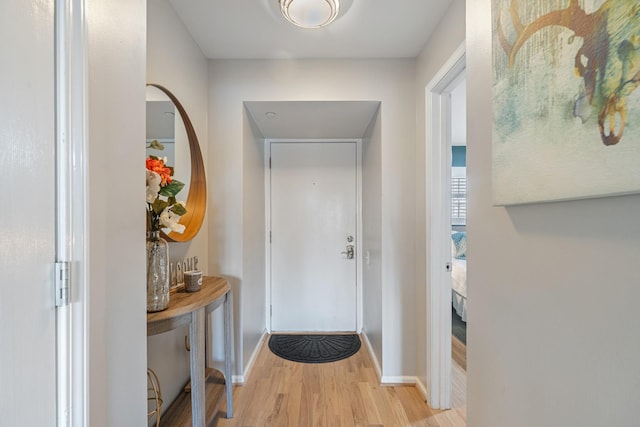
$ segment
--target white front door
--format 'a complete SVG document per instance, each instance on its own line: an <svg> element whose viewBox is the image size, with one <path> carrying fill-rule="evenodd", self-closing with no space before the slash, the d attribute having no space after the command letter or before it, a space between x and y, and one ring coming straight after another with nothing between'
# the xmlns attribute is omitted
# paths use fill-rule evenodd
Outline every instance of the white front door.
<svg viewBox="0 0 640 427"><path fill-rule="evenodd" d="M273 331L356 331L356 243L357 151L355 142L272 142L271 147L271 294L272 314L271 327ZM348 253L350 245L353 249L353 257Z"/></svg>
<svg viewBox="0 0 640 427"><path fill-rule="evenodd" d="M6 17L0 26L0 50L3 54L2 77L0 81L0 167L3 183L0 237L0 381L0 425L52 427L56 426L56 339L53 279L55 254L55 115L54 92L54 1L34 2L20 0L3 0L0 16Z"/></svg>

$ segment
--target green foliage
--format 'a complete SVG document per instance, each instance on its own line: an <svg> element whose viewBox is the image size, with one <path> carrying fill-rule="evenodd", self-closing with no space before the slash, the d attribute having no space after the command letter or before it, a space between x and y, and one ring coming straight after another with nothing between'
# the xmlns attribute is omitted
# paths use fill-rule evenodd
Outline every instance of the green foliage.
<svg viewBox="0 0 640 427"><path fill-rule="evenodd" d="M174 180L169 184L168 184L164 187L162 187L159 194L163 196L170 197L174 197L181 191L185 184L179 181L175 180Z"/></svg>
<svg viewBox="0 0 640 427"><path fill-rule="evenodd" d="M159 150L164 150L164 145L162 144L157 140L153 140L147 147L148 148Z"/></svg>
<svg viewBox="0 0 640 427"><path fill-rule="evenodd" d="M174 213L181 216L187 213L186 208L181 204L174 204L171 210Z"/></svg>
<svg viewBox="0 0 640 427"><path fill-rule="evenodd" d="M151 206L154 213L158 215L162 213L162 212L169 204L168 202L163 200L159 198L157 198Z"/></svg>

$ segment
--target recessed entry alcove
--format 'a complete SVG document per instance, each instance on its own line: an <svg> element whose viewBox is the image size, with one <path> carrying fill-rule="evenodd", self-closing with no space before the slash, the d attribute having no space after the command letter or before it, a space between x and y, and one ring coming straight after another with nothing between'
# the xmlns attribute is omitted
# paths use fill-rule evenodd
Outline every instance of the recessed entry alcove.
<svg viewBox="0 0 640 427"><path fill-rule="evenodd" d="M314 101L243 101L243 210L245 214L243 222L243 282L260 284L253 294L264 292L262 307L271 307L271 313L267 312L267 329L272 332L330 330L336 327L321 315L301 310L308 314L303 320L293 314L288 317L277 314L284 312L277 307L291 307L295 298L280 289L287 288L280 283L300 283L300 288L306 286L293 278L280 276L282 260L292 260L281 251L299 244L303 246L286 255L316 254L316 249L325 245L331 248L320 253L334 263L332 256L343 263L350 245L355 249L352 264L358 274L346 271L344 276L330 278L331 285L343 290L342 283L350 289L344 297L344 308L339 317L349 324L336 330L345 331L360 331L367 315L377 318L374 296L363 290L362 282L377 281L380 265L378 245L371 242L365 247L366 235L380 236L382 163L382 102L377 100ZM279 172L288 168L278 161L278 154L273 157L273 169L269 167L275 145L282 156L284 145L313 145L311 156L324 157L330 154L317 146L325 144L334 146L341 154L335 154L332 148L328 148L336 162L328 161L323 168L331 168L330 179L320 172L314 162L301 159L297 171L308 170L328 188L338 174L346 173L336 164L351 161L337 146L353 144L355 157L353 175L344 175L351 178L341 181L344 188L354 188L355 224L345 225L345 236L335 236L329 231L323 233L319 224L326 224L320 213L298 216L286 224L302 228L291 237L289 229L282 235L277 212L288 211L297 212L298 206L306 203L291 201L283 202L278 196ZM306 277L321 277L319 270L303 261L295 263ZM350 217L350 207L337 207L331 212L341 212L337 217ZM308 177L305 172L299 172L293 182L302 182ZM341 190L335 190L330 200L343 200ZM353 287L341 280L353 276ZM311 200L311 192L296 200ZM302 300L309 300L309 292L302 292ZM319 256L307 256L305 260L320 260ZM312 226L307 223L311 217L316 217ZM257 301L246 301L251 305L259 305ZM326 240L318 238L317 233L326 236ZM322 192L320 184L314 191ZM284 293L291 299L280 298Z"/></svg>

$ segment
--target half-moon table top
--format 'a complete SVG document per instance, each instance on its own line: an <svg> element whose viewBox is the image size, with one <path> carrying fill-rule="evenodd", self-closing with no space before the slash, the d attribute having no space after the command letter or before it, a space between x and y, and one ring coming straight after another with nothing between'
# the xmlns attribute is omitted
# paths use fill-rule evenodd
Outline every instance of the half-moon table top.
<svg viewBox="0 0 640 427"><path fill-rule="evenodd" d="M190 313L208 305L225 296L230 290L230 286L227 280L221 277L207 276L203 276L201 289L196 292L188 292L181 290L170 295L170 300L168 308L162 311L147 313L147 323L148 327L153 324L167 320L176 318Z"/></svg>

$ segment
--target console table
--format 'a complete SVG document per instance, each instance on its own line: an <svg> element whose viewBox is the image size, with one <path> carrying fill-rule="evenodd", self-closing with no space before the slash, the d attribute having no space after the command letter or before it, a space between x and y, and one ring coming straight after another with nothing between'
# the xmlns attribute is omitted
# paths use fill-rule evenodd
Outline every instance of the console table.
<svg viewBox="0 0 640 427"><path fill-rule="evenodd" d="M189 325L191 393L183 392L162 415L162 425L204 427L214 418L221 397L226 393L226 418L233 418L231 368L231 297L229 284L224 278L205 276L200 291L191 293L184 290L171 294L169 306L166 310L147 314L147 337L172 330L184 325ZM224 315L224 345L225 355L224 378L215 370L206 368L205 351L206 341L206 315L221 305L223 305Z"/></svg>

